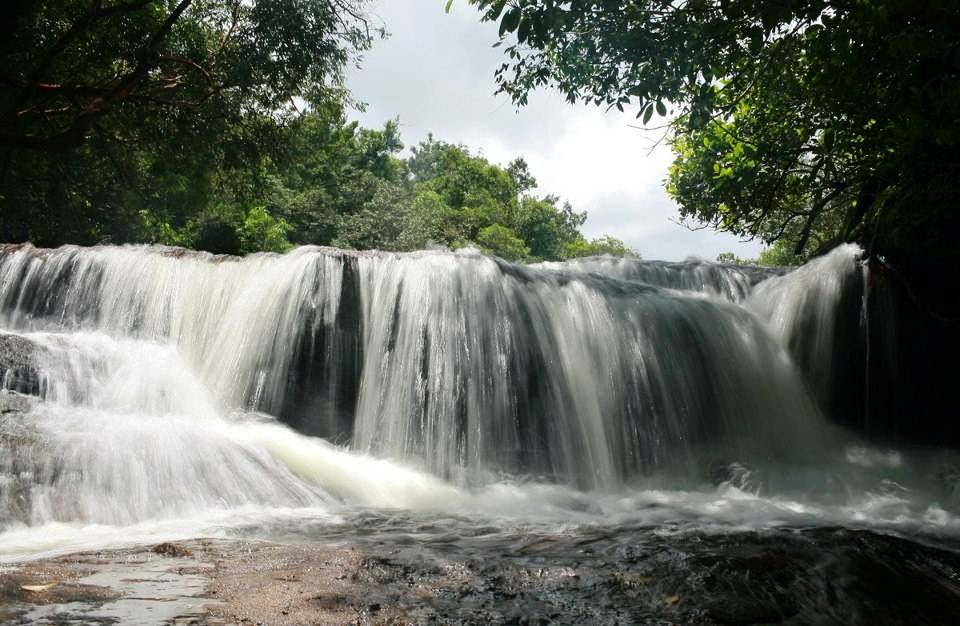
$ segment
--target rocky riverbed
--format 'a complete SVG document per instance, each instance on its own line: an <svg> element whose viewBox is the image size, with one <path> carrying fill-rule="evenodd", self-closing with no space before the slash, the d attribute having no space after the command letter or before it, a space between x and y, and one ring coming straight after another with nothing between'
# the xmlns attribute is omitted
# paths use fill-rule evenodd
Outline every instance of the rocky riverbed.
<svg viewBox="0 0 960 626"><path fill-rule="evenodd" d="M0 622L22 624L503 624L943 624L960 622L960 556L953 546L932 546L887 534L838 528L712 532L663 528L581 528L559 533L517 532L445 522L416 525L386 516L355 526L353 537L314 536L273 542L242 539L195 540L77 554L6 566L0 575Z"/></svg>

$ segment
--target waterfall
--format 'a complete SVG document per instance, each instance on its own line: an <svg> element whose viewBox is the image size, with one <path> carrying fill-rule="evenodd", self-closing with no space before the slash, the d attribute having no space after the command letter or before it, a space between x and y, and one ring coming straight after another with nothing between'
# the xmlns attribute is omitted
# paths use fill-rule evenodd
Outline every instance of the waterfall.
<svg viewBox="0 0 960 626"><path fill-rule="evenodd" d="M616 258L603 256L575 259L565 262L545 262L533 266L546 269L567 270L600 274L622 280L636 281L652 285L722 298L735 302L741 302L748 297L753 286L764 279L783 274L785 269L742 265L729 265L697 260L681 262L648 261L633 257Z"/></svg>
<svg viewBox="0 0 960 626"><path fill-rule="evenodd" d="M859 250L849 246L794 272L702 263L666 263L602 258L524 266L470 252L427 251L403 254L301 247L285 255L259 254L240 259L154 246L39 249L24 245L0 247L0 330L34 346L39 395L24 414L0 419L0 517L33 524L60 520L120 524L217 508L322 506L335 501L388 506L458 500L464 491L510 478L566 484L589 492L613 492L641 483L697 486L723 468L764 467L770 476L837 455L840 447L816 403L816 388L830 373L833 316Z"/></svg>
<svg viewBox="0 0 960 626"><path fill-rule="evenodd" d="M353 443L376 453L415 458L439 475L481 476L484 469L558 476L589 488L612 488L634 476L666 469L690 471L697 463L696 446L709 442L714 455L738 459L751 445L763 450L757 454L789 456L804 439L815 447L817 415L794 377L788 361L754 317L729 303L565 268L524 268L477 255L431 254L360 258L365 317L364 366ZM703 287L711 290L730 281L724 279Z"/></svg>
<svg viewBox="0 0 960 626"><path fill-rule="evenodd" d="M859 288L855 291L850 289L851 284L860 279L860 248L853 244L844 244L828 255L815 259L794 271L781 277L774 277L759 284L748 299L746 306L766 320L774 335L788 348L815 391L822 396L826 395L834 374L835 333L842 314L840 303L845 294L853 293L858 311L863 306ZM859 323L859 314L854 319Z"/></svg>

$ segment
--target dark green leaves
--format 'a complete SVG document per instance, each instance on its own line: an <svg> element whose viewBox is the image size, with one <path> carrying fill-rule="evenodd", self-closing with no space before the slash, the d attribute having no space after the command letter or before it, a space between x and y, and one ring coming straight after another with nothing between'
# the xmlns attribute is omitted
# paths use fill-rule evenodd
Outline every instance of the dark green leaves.
<svg viewBox="0 0 960 626"><path fill-rule="evenodd" d="M484 20L489 21L497 21L500 17L506 5L506 0L488 0L476 3L483 9L485 8L487 12L484 15Z"/></svg>
<svg viewBox="0 0 960 626"><path fill-rule="evenodd" d="M823 134L823 149L825 153L829 153L833 148L835 140L835 132L831 129L827 129Z"/></svg>
<svg viewBox="0 0 960 626"><path fill-rule="evenodd" d="M506 33L511 33L517 30L522 18L522 10L518 7L513 7L504 15L499 28L499 34L502 38Z"/></svg>
<svg viewBox="0 0 960 626"><path fill-rule="evenodd" d="M819 24L813 24L807 28L804 32L804 36L809 39L815 38L818 35L823 31L823 26Z"/></svg>
<svg viewBox="0 0 960 626"><path fill-rule="evenodd" d="M524 18L520 23L517 32L518 43L524 43L528 38L531 32L532 22Z"/></svg>
<svg viewBox="0 0 960 626"><path fill-rule="evenodd" d="M476 0L487 18L503 9L502 33L517 31L523 45L511 49L507 67L496 75L501 90L523 105L531 91L547 85L559 89L569 102L585 102L618 109L630 98L641 103L637 117L648 124L654 115L676 114L670 123L678 159L670 187L687 216L736 232L762 236L770 242L805 231L807 249L865 235L880 212L878 203L902 203L905 222L912 223L922 214L948 214L958 203L960 116L960 6L955 2L897 2L805 0L787 1L736 0L675 2L641 1L518 0L505 10L499 0ZM923 205L910 199L912 193L931 199L921 212L910 208Z"/></svg>
<svg viewBox="0 0 960 626"><path fill-rule="evenodd" d="M645 108L643 115L643 122L645 125L649 122L652 117L653 112L655 108L649 103Z"/></svg>
<svg viewBox="0 0 960 626"><path fill-rule="evenodd" d="M794 16L793 11L789 8L778 2L761 2L758 7L763 29L767 32L771 32L775 30L780 26L789 22Z"/></svg>

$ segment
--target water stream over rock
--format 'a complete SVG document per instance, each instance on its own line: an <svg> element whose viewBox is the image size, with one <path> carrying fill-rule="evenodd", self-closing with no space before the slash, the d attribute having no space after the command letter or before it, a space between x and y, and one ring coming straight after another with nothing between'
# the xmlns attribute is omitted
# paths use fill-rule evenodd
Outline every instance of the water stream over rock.
<svg viewBox="0 0 960 626"><path fill-rule="evenodd" d="M238 259L157 246L36 249L26 245L0 247L0 537L0 561L15 561L83 549L198 536L287 533L293 525L347 537L369 516L411 515L564 532L573 527L678 528L700 532L824 526L877 529L949 541L960 531L956 510L960 468L955 453L873 448L829 419L827 396L838 365L835 356L844 296L861 284L860 249L848 245L793 272L707 263L667 263L601 258L523 266L469 252L361 253L305 246L285 255L260 254Z"/></svg>

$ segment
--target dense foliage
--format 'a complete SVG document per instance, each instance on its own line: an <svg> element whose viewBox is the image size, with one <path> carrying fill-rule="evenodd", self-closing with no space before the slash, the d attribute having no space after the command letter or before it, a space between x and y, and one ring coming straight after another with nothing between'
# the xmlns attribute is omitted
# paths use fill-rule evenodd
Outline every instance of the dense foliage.
<svg viewBox="0 0 960 626"><path fill-rule="evenodd" d="M323 100L328 90L341 84L342 70L349 57L371 45L371 29L362 12L366 0L13 0L7 3L0 41L4 61L0 85L0 146L13 146L60 152L84 144L94 135L122 140L145 131L198 131L201 124L234 125L253 114L282 115L296 108L291 99L297 96L311 102Z"/></svg>
<svg viewBox="0 0 960 626"><path fill-rule="evenodd" d="M960 5L953 0L617 0L474 0L486 20L499 21L508 59L496 75L501 89L523 105L531 89L555 85L571 101L586 101L622 109L634 106L645 124L656 115L667 118L676 158L667 189L680 203L682 216L732 232L777 243L780 259L805 258L848 240L857 240L884 252L959 264L953 234L960 225Z"/></svg>
<svg viewBox="0 0 960 626"><path fill-rule="evenodd" d="M281 251L299 243L410 251L430 245L473 246L508 259L560 259L575 255L632 253L617 240L586 241L578 231L586 218L553 196L534 196L536 182L521 158L503 169L462 147L429 138L405 158L396 122L378 130L364 129L345 118L351 100L343 87L343 67L371 44L377 32L364 13L366 0L51 0L39 2L17 0L10 5L0 41L4 62L0 82L0 241L32 241L39 245L152 242L200 248L220 253Z"/></svg>

